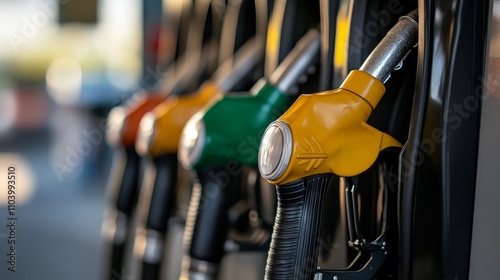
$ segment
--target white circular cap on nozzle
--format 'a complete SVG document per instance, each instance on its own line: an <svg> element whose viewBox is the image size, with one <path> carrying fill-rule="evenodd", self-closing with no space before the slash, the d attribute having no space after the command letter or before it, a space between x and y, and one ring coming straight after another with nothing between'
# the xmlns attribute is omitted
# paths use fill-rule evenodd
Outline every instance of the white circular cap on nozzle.
<svg viewBox="0 0 500 280"><path fill-rule="evenodd" d="M200 159L203 149L205 141L205 126L204 122L202 118L202 114L195 114L187 123L184 128L181 135L179 147L178 157L180 162L184 168L189 169Z"/></svg>
<svg viewBox="0 0 500 280"><path fill-rule="evenodd" d="M292 136L290 128L285 122L278 120L270 124L264 133L259 149L258 162L259 171L264 178L268 180L275 180L282 176L289 164L292 151Z"/></svg>
<svg viewBox="0 0 500 280"><path fill-rule="evenodd" d="M147 112L143 117L140 123L136 143L136 151L142 155L146 155L150 151L151 147L153 141L155 136L154 137L156 126L156 115L151 112Z"/></svg>
<svg viewBox="0 0 500 280"><path fill-rule="evenodd" d="M108 144L115 146L120 145L121 139L123 132L125 121L127 116L126 111L123 107L119 106L121 107L116 107L111 110L108 116L107 121L107 131L106 136Z"/></svg>

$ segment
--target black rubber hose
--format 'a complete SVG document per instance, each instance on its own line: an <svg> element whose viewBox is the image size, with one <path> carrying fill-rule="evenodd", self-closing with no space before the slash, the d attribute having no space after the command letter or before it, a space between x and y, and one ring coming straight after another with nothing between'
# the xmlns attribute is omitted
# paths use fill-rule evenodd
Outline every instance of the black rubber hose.
<svg viewBox="0 0 500 280"><path fill-rule="evenodd" d="M167 228L167 221L171 214L176 197L177 169L178 165L176 153L152 159L157 168L151 199L147 221L147 228L162 232L166 232Z"/></svg>
<svg viewBox="0 0 500 280"><path fill-rule="evenodd" d="M313 279L316 271L321 221L321 213L325 194L332 174L321 174L300 179L290 183L276 186L278 205L270 249L268 255L265 279L279 280L282 279Z"/></svg>
<svg viewBox="0 0 500 280"><path fill-rule="evenodd" d="M116 169L112 170L115 180L111 180L112 184L109 186L111 210L114 214L110 221L105 221L105 226L110 223L114 229L112 235L108 237L108 248L111 248L109 263L109 269L106 275L106 279L115 279L117 275L121 275L125 257L125 247L130 237L131 227L130 223L131 215L135 206L138 190L138 185L140 169L140 159L134 148L130 148L123 151L117 151L116 159L125 161L125 165L116 165ZM119 157L120 152L124 152L124 158Z"/></svg>
<svg viewBox="0 0 500 280"><path fill-rule="evenodd" d="M152 159L152 164L151 168L155 169L153 181L145 180L142 182L150 182L151 186L142 185L138 209L138 215L143 216L138 219L146 222L141 226L145 226L145 233L152 231L155 233L153 237L159 240L153 240L146 239L146 248L155 247L150 251L146 251L140 256L142 280L156 280L160 279L160 266L163 260L165 238L168 228L168 221L172 213L172 210L175 203L177 175L177 158L176 154L170 154L157 157ZM154 242L154 244L148 244L148 242ZM145 172L146 177L149 172Z"/></svg>
<svg viewBox="0 0 500 280"><path fill-rule="evenodd" d="M208 262L216 266L219 265L224 254L224 244L226 240L229 227L229 219L228 214L231 203L233 189L241 184L240 174L236 175L231 174L227 170L226 166L217 167L196 171L199 183L194 185L184 235L184 244L186 252L191 259Z"/></svg>
<svg viewBox="0 0 500 280"><path fill-rule="evenodd" d="M109 280L120 279L123 272L122 270L124 262L125 247L125 243L121 244L112 244L111 246L110 263L110 267L108 275L107 273L107 278L104 280Z"/></svg>
<svg viewBox="0 0 500 280"><path fill-rule="evenodd" d="M123 176L116 193L117 194L115 203L117 210L124 213L129 217L133 211L135 207L137 199L137 195L139 190L140 158L134 148L126 149L126 161L125 166L123 170L122 176Z"/></svg>

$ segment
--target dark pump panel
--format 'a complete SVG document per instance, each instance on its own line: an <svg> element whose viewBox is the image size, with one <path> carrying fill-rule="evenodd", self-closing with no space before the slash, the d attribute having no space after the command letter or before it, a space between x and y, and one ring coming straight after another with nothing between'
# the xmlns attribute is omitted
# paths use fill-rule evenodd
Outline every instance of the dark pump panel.
<svg viewBox="0 0 500 280"><path fill-rule="evenodd" d="M97 0L58 0L59 6L59 23L63 24L68 23L97 23L97 4L98 6Z"/></svg>

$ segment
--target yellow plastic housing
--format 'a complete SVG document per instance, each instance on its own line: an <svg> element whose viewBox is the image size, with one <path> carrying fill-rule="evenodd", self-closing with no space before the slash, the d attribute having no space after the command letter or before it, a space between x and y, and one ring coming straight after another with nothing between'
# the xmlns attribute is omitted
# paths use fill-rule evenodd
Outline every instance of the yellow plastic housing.
<svg viewBox="0 0 500 280"><path fill-rule="evenodd" d="M150 114L154 114L155 120L152 134L148 135L138 135L136 143L136 150L141 155L155 157L169 153L173 153L177 152L180 136L183 128L187 121L197 112L212 101L216 100L222 96L219 89L213 82L207 81L200 88L197 92L192 94L172 97L168 98L154 109ZM139 134L147 132L141 129Z"/></svg>
<svg viewBox="0 0 500 280"><path fill-rule="evenodd" d="M281 177L271 183L281 185L305 177L317 174L330 173L346 177L358 175L368 169L376 160L380 151L388 147L402 147L400 143L391 136L376 129L366 123L368 118L385 92L385 87L379 80L364 72L355 70L350 73L339 89L308 95L303 95L278 119L285 122L290 126L292 137L292 151L289 165Z"/></svg>

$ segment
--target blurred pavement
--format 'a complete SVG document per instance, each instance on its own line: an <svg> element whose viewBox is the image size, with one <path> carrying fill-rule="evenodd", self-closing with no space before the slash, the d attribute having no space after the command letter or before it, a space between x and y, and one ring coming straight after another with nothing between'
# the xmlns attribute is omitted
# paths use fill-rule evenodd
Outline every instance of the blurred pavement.
<svg viewBox="0 0 500 280"><path fill-rule="evenodd" d="M105 176L98 176L92 179L85 179L87 185L77 181L71 181L59 183L49 162L49 149L50 137L47 133L40 132L12 138L7 143L1 142L0 147L0 161L9 160L2 156L3 152L16 153L23 157L29 168L23 168L21 163L17 165L18 186L22 186L31 168L32 174L33 192L31 198L25 203L18 202L16 206L17 218L17 271L13 273L7 270L6 256L7 250L6 238L7 230L6 223L7 209L5 204L0 204L0 279L5 280L71 280L80 280L99 279L103 253L101 244L100 233L104 203L104 187ZM6 192L6 170L0 170L0 192ZM10 163L2 161L2 166Z"/></svg>

